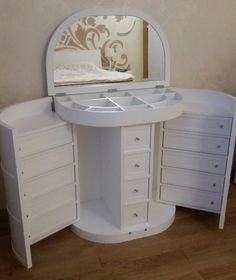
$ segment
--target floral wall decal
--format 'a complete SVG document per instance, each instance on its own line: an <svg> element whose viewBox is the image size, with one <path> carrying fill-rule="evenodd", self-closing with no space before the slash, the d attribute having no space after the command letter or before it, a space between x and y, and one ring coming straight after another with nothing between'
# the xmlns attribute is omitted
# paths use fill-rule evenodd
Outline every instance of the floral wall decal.
<svg viewBox="0 0 236 280"><path fill-rule="evenodd" d="M129 45L134 41L132 37L137 31L135 28L141 32L140 24L141 20L135 17L127 16L89 16L81 19L70 26L62 35L56 47L56 52L65 49L73 49L82 50L99 49L101 53L102 66L107 69L109 65L109 59L105 56L107 48L112 48L114 51L114 55L112 58L112 64L115 69L124 69L128 70L136 68L131 64L132 46ZM135 36L142 38L142 33Z"/></svg>

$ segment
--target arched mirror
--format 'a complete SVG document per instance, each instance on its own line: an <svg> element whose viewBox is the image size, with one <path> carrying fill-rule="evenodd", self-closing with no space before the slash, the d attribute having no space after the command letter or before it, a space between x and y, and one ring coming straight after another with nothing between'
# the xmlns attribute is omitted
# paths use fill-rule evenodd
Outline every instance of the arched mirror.
<svg viewBox="0 0 236 280"><path fill-rule="evenodd" d="M108 11L101 11L78 13L70 17L59 26L53 35L48 46L47 57L47 74L49 95L54 95L57 93L77 93L87 91L93 91L95 87L113 87L115 83L124 88L141 86L144 87L150 87L149 82L166 86L169 82L169 52L167 42L164 35L154 21L146 16L136 12L129 13L126 11L110 10Z"/></svg>

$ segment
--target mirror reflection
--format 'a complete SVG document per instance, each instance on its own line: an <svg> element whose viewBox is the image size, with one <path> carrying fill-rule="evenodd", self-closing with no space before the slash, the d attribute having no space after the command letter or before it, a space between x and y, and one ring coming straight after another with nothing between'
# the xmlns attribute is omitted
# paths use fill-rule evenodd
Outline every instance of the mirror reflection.
<svg viewBox="0 0 236 280"><path fill-rule="evenodd" d="M131 16L88 16L77 21L64 31L59 41L56 46L54 54L54 86L78 85L102 83L133 82L139 82L147 80L152 80L159 81L164 80L164 64L165 66L163 45L158 34L152 27L152 26L140 18Z"/></svg>

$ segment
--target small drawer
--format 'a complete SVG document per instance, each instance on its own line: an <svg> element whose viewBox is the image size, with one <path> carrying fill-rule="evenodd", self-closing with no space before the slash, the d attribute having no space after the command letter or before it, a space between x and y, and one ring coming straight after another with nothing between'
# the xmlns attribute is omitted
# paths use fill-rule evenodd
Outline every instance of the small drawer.
<svg viewBox="0 0 236 280"><path fill-rule="evenodd" d="M135 126L122 128L122 134L123 150L126 151L144 149L149 149L150 147L150 125L146 125L142 126Z"/></svg>
<svg viewBox="0 0 236 280"><path fill-rule="evenodd" d="M163 146L166 148L171 148L184 150L200 152L216 154L227 155L228 151L229 141L229 139L213 137L211 137L196 135L182 133L166 132L165 130L164 135Z"/></svg>
<svg viewBox="0 0 236 280"><path fill-rule="evenodd" d="M206 155L204 154L190 152L172 151L168 150L164 150L162 154L162 166L181 168L206 172L225 175L225 173L227 158L223 156Z"/></svg>
<svg viewBox="0 0 236 280"><path fill-rule="evenodd" d="M22 161L22 175L24 180L32 178L32 177L40 175L44 173L63 166L73 163L74 158L73 155L73 146L70 144L68 144L48 151L37 154L37 156L26 158Z"/></svg>
<svg viewBox="0 0 236 280"><path fill-rule="evenodd" d="M138 154L126 155L124 159L124 177L125 179L129 179L144 178L149 176L149 153L142 153Z"/></svg>
<svg viewBox="0 0 236 280"><path fill-rule="evenodd" d="M190 190L182 187L172 186L161 186L160 199L161 200L167 202L173 203L173 204L186 207L193 208L210 211L215 212L219 212L221 208L221 194L208 192L205 191L195 190L194 189Z"/></svg>
<svg viewBox="0 0 236 280"><path fill-rule="evenodd" d="M43 195L30 199L25 201L25 208L26 218L30 219L31 218L53 210L54 209L76 200L75 193L75 184L71 184L52 191Z"/></svg>
<svg viewBox="0 0 236 280"><path fill-rule="evenodd" d="M124 212L124 224L125 226L129 226L147 222L147 203L139 203L137 204L133 204L125 207Z"/></svg>
<svg viewBox="0 0 236 280"><path fill-rule="evenodd" d="M224 176L220 175L207 173L203 172L186 170L182 169L172 168L162 168L161 173L161 182L165 184L177 185L186 187L190 189L195 188L193 189L198 189L207 191L218 192L222 192L224 184Z"/></svg>
<svg viewBox="0 0 236 280"><path fill-rule="evenodd" d="M178 118L167 121L164 123L164 128L169 129L179 130L186 131L198 132L202 133L211 134L230 137L231 132L232 118L222 117L206 117L198 116L186 115Z"/></svg>
<svg viewBox="0 0 236 280"><path fill-rule="evenodd" d="M72 142L72 129L70 124L69 124L58 127L50 129L51 130L46 130L36 133L29 134L21 136L20 137L19 152L22 157L26 156L46 150L52 148Z"/></svg>
<svg viewBox="0 0 236 280"><path fill-rule="evenodd" d="M148 198L148 179L144 179L146 180L136 180L126 181L124 184L124 199L126 204L133 203L143 202L147 200Z"/></svg>
<svg viewBox="0 0 236 280"><path fill-rule="evenodd" d="M72 204L69 204L54 210L46 214L40 216L36 218L32 219L29 220L28 228L29 236L30 240L33 241L38 240L47 236L59 230L63 227L72 223L76 220L76 204L74 203L70 203Z"/></svg>
<svg viewBox="0 0 236 280"><path fill-rule="evenodd" d="M38 196L45 193L49 192L54 189L59 188L66 185L71 184L74 182L75 175L74 174L74 165L70 165L68 166L62 167L47 173L40 176L35 179L24 182L23 186L25 199L26 199Z"/></svg>

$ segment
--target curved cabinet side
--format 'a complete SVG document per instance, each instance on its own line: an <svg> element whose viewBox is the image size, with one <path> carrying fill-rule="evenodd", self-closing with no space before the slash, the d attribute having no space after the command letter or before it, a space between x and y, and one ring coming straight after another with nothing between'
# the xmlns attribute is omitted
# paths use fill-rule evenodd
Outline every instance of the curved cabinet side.
<svg viewBox="0 0 236 280"><path fill-rule="evenodd" d="M23 193L22 190L22 180L20 170L20 163L18 155L18 150L17 131L1 123L0 124L0 141L1 163L1 167L3 172L5 185L5 190L7 198L7 209L9 216L11 235L12 248L17 258L22 264L28 268L32 267L32 263L30 247L30 243L28 240L28 236L26 231L24 210L22 206Z"/></svg>

